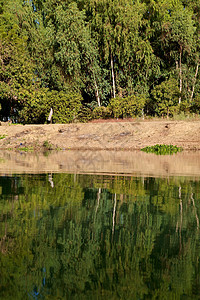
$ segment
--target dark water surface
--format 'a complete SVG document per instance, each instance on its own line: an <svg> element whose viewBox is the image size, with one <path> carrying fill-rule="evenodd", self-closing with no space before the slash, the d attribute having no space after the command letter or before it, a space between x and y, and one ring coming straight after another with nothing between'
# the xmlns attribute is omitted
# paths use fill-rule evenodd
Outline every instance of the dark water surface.
<svg viewBox="0 0 200 300"><path fill-rule="evenodd" d="M200 230L199 226L200 210L200 177L192 178L182 176L165 178L109 176L62 174L52 174L0 176L0 299L200 299Z"/></svg>

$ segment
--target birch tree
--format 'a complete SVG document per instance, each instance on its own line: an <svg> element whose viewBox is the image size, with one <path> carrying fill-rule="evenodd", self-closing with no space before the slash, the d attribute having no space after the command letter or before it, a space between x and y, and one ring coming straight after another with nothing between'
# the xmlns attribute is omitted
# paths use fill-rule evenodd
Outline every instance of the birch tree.
<svg viewBox="0 0 200 300"><path fill-rule="evenodd" d="M179 104L181 103L183 91L183 61L186 62L187 58L191 51L195 29L194 23L192 17L192 12L188 9L182 6L178 6L172 11L170 11L165 21L162 25L162 42L164 45L164 51L168 51L169 55L173 58L174 64L178 70L179 86L180 95L179 100Z"/></svg>

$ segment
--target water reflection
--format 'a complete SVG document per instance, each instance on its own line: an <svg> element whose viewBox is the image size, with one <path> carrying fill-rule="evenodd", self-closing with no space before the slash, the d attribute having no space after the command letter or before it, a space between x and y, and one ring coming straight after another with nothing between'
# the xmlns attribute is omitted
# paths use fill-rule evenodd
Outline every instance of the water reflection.
<svg viewBox="0 0 200 300"><path fill-rule="evenodd" d="M158 156L154 154L141 152L142 151L67 151L51 152L46 154L36 153L30 153L6 151L0 151L0 174L29 173L33 174L44 173L55 173L100 174L106 174L144 176L177 176L181 175L188 176L200 176L200 151L192 152L193 151L188 152L184 151L173 155Z"/></svg>
<svg viewBox="0 0 200 300"><path fill-rule="evenodd" d="M0 177L1 194L0 201L0 299L7 299L151 299L170 298L168 299L200 299L199 265L200 251L199 245L200 189L199 180L192 180L186 177L156 178L58 174L44 175L18 175L10 177Z"/></svg>

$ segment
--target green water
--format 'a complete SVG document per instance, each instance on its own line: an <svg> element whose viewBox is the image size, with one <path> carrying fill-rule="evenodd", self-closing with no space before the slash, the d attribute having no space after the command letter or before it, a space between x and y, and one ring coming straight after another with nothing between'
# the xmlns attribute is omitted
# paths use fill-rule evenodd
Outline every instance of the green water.
<svg viewBox="0 0 200 300"><path fill-rule="evenodd" d="M10 177L0 177L0 299L180 299L200 299L200 230L199 226L200 212L200 178L192 179L184 177L158 178L120 177L59 174L45 175L17 175Z"/></svg>

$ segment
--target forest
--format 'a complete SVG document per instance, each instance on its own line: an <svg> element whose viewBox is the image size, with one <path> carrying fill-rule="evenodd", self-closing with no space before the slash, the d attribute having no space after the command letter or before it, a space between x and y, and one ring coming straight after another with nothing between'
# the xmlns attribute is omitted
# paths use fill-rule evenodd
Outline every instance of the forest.
<svg viewBox="0 0 200 300"><path fill-rule="evenodd" d="M200 0L61 0L0 0L0 120L4 121L11 120L15 123L45 123L51 108L53 109L53 123L85 122L97 118L160 117L172 117L180 115L200 115L199 52L200 44Z"/></svg>

